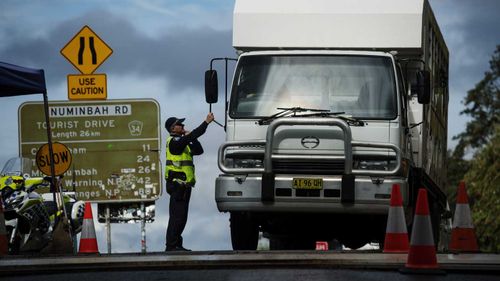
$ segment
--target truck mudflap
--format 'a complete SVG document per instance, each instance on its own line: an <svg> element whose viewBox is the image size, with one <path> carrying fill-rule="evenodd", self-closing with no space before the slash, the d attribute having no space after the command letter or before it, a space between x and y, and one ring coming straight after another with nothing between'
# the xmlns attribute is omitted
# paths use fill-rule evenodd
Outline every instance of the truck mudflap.
<svg viewBox="0 0 500 281"><path fill-rule="evenodd" d="M329 158L334 159L340 159L344 161L344 167L342 177L341 199L343 204L353 204L355 200L355 175L376 176L396 176L401 167L401 152L398 146L391 143L372 143L353 141L351 130L347 122L339 118L298 118L287 118L277 119L270 123L267 129L265 140L231 141L226 142L221 145L218 152L218 165L220 170L227 174L241 175L256 174L262 174L261 199L264 202L273 202L275 195L275 173L273 169L273 159L279 158L278 154L273 153L275 134L278 127L285 126L289 126L280 131L285 135L287 131L294 132L293 125L307 125L328 126L332 126L332 131L339 127L343 133L342 138L344 145L344 155L317 155L287 154L286 158L299 160L305 158L312 159L316 158L321 159ZM353 169L353 147L377 148L388 149L394 151L396 162L396 166L391 170L365 170ZM241 168L229 167L225 165L226 150L230 147L253 147L264 147L264 150L260 149L252 149L241 152L252 154L263 154L263 167L248 168L246 167Z"/></svg>

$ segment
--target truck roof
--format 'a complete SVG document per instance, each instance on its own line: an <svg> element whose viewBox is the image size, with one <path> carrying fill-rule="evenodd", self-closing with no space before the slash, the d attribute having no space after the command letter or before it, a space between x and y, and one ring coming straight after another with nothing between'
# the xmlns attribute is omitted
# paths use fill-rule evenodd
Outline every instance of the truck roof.
<svg viewBox="0 0 500 281"><path fill-rule="evenodd" d="M240 50L274 48L365 49L381 49L385 50L410 49L421 49L427 26L432 26L443 42L442 38L427 0L278 0L236 0L234 9L233 28L233 46Z"/></svg>
<svg viewBox="0 0 500 281"><path fill-rule="evenodd" d="M360 56L360 55L367 56L379 56L392 57L388 52L376 51L368 51L362 50L364 51L352 50L307 50L299 49L297 50L287 50L285 54L282 50L261 50L250 52L243 53L242 56L250 56L283 55L299 56L302 55L313 55L318 56L324 55L329 56L333 55L346 56L351 55Z"/></svg>

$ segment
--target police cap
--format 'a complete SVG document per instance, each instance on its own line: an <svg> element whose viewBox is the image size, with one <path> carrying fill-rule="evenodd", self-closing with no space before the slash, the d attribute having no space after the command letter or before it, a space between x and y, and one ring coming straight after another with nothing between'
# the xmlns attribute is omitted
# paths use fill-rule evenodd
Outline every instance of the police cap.
<svg viewBox="0 0 500 281"><path fill-rule="evenodd" d="M166 120L165 125L166 130L170 133L170 128L171 130L172 125L177 124L182 124L183 121L184 123L185 118L184 118L171 117Z"/></svg>

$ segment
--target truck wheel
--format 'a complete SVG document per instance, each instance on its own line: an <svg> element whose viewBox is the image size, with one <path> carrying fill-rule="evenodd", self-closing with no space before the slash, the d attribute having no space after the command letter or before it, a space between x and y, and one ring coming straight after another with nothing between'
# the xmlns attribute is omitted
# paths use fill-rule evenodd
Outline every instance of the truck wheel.
<svg viewBox="0 0 500 281"><path fill-rule="evenodd" d="M446 202L446 207L442 215L441 216L441 222L439 230L439 244L437 244L437 250L440 252L447 252L451 238L452 224L452 216L453 216L450 210L448 202Z"/></svg>
<svg viewBox="0 0 500 281"><path fill-rule="evenodd" d="M291 248L285 239L273 237L269 239L270 243L270 250L287 250Z"/></svg>
<svg viewBox="0 0 500 281"><path fill-rule="evenodd" d="M435 199L431 197L428 197L428 200L432 233L436 250L440 251L444 251L447 249L449 241L449 235L451 235L451 212L448 210L443 210ZM409 239L411 239L411 234L413 231L413 223L414 215L411 217L410 224L407 220L407 224L408 229Z"/></svg>
<svg viewBox="0 0 500 281"><path fill-rule="evenodd" d="M340 241L344 246L353 250L355 250L362 247L368 243L367 240L363 239L351 238L343 238L345 239L341 239Z"/></svg>
<svg viewBox="0 0 500 281"><path fill-rule="evenodd" d="M380 235L364 235L361 233L365 233L369 230L358 227L353 227L351 230L339 235L339 239L340 243L350 249L355 250L356 250L371 242L372 238L370 237L376 237ZM376 233L378 233L374 227L372 227L370 231Z"/></svg>
<svg viewBox="0 0 500 281"><path fill-rule="evenodd" d="M436 249L439 249L441 232L441 228L442 210L439 205L435 200L431 198L429 201L430 215L431 222L432 228L432 232Z"/></svg>
<svg viewBox="0 0 500 281"><path fill-rule="evenodd" d="M255 250L257 249L259 234L259 228L258 226L247 213L231 212L230 217L231 238L233 250Z"/></svg>
<svg viewBox="0 0 500 281"><path fill-rule="evenodd" d="M270 250L314 250L315 248L315 240L310 238L292 237L274 237L270 239Z"/></svg>

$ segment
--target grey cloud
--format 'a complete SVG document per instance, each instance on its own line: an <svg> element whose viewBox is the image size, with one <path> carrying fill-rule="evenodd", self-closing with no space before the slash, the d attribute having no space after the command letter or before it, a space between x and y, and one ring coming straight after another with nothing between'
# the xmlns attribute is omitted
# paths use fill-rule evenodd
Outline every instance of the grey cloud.
<svg viewBox="0 0 500 281"><path fill-rule="evenodd" d="M233 56L230 31L216 31L206 27L191 29L181 27L167 30L158 37L147 36L136 30L131 21L108 12L94 11L84 16L60 23L51 30L44 32L44 36L32 37L15 28L10 29L9 41L0 45L0 60L27 66L45 68L49 91L66 82L66 75L79 72L58 52L84 25L89 25L114 51L113 55L95 72L108 74L108 80L114 75L129 76L133 79L160 77L168 81L169 90L167 96L158 96L158 93L143 93L145 95L157 98L162 105L162 114L173 115L182 115L187 117L191 128L197 126L205 117L207 107L202 97L203 73L208 66L211 58L217 56ZM215 154L216 148L223 138L222 129L213 125L202 139L206 153L197 160L197 172L200 182L192 198L189 221L185 231L186 246L195 249L229 249L228 217L219 213L215 204L214 193L215 177L218 173ZM154 223L147 225L147 237L148 251L160 251L164 249L166 225L168 221L168 195L164 194L157 202L157 217ZM140 251L140 232L139 225L112 225L113 251L123 252ZM106 239L103 225L99 225L97 230L100 252L106 252ZM222 110L218 109L215 114L223 121ZM176 101L169 100L180 93L191 96L176 97ZM190 106L189 110L181 107L187 101ZM193 98L199 93L200 97ZM220 107L222 102L215 106ZM163 122L166 116L162 116Z"/></svg>
<svg viewBox="0 0 500 281"><path fill-rule="evenodd" d="M451 68L450 78L458 89L466 90L462 93L451 93L463 96L467 90L482 78L483 74L489 67L488 62L497 44L500 44L500 17L497 16L500 12L500 1L494 0L489 0L471 1L465 0L443 1L433 0L431 3L450 51L450 60Z"/></svg>
<svg viewBox="0 0 500 281"><path fill-rule="evenodd" d="M60 82L69 74L78 72L59 52L65 45L84 25L88 25L113 49L113 53L95 73L120 74L133 74L143 77L165 77L173 88L197 87L202 88L204 70L208 68L211 56L230 56L234 54L231 47L231 36L230 31L218 31L205 27L194 29L188 29L184 27L173 28L164 32L160 37L154 38L144 35L134 28L131 22L109 12L103 11L93 11L83 16L61 23L44 37L19 39L20 34L13 34L12 37L17 39L7 43L0 50L0 60L22 65L50 69L45 73L48 84Z"/></svg>
<svg viewBox="0 0 500 281"><path fill-rule="evenodd" d="M462 101L468 90L472 89L484 76L484 72L489 69L489 61L497 44L500 44L500 10L500 0L480 0L476 1L462 0L431 0L431 5L450 52L450 94L448 140L448 147L454 147L457 142L450 139L464 130L463 124L468 120L465 116L458 116L463 107Z"/></svg>

